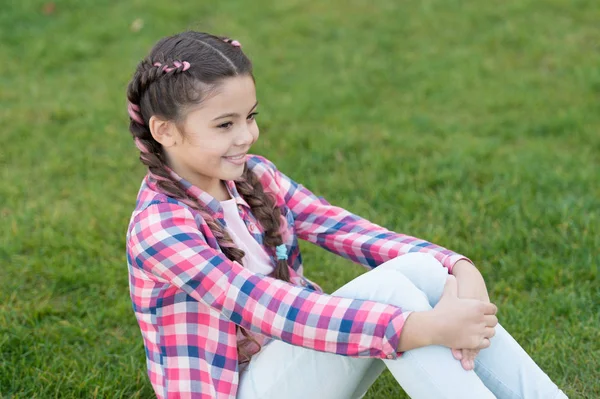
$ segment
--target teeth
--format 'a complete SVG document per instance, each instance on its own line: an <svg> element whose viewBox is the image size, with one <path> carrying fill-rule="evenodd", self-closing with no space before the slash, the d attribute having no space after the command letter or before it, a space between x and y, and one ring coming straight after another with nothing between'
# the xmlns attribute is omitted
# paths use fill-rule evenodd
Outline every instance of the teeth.
<svg viewBox="0 0 600 399"><path fill-rule="evenodd" d="M230 159L234 160L238 160L242 159L245 155L243 154L238 156L232 157L227 157Z"/></svg>

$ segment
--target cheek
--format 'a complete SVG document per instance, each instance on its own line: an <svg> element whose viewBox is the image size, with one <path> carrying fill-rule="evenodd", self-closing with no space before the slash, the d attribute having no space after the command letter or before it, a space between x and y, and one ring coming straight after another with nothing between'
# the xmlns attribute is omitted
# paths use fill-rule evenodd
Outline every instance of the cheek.
<svg viewBox="0 0 600 399"><path fill-rule="evenodd" d="M256 142L259 137L259 129L257 124L255 122L253 126L253 127L251 130L251 131L253 138L253 143Z"/></svg>
<svg viewBox="0 0 600 399"><path fill-rule="evenodd" d="M190 145L190 151L195 153L198 155L203 155L207 156L220 154L230 146L229 142L225 136L213 135L209 136L200 136L189 139Z"/></svg>

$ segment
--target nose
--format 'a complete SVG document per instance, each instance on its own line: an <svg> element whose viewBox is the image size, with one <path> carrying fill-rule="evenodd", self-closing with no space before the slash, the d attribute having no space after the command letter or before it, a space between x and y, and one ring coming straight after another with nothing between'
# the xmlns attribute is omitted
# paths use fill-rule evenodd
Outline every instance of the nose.
<svg viewBox="0 0 600 399"><path fill-rule="evenodd" d="M253 131L252 132L253 127L248 125L249 124L244 124L239 130L235 140L234 144L238 146L247 146L253 143L255 134L254 136Z"/></svg>

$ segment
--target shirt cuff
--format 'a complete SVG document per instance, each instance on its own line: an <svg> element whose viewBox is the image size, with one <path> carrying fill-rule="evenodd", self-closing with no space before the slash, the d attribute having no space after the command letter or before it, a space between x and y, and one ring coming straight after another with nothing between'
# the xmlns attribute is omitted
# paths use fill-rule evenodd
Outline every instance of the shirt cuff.
<svg viewBox="0 0 600 399"><path fill-rule="evenodd" d="M391 316L389 325L387 327L383 343L381 358L384 359L395 359L402 353L398 352L400 336L406 320L413 311L404 311L400 309Z"/></svg>
<svg viewBox="0 0 600 399"><path fill-rule="evenodd" d="M451 274L454 267L454 266L458 261L463 260L467 261L474 265L474 263L468 258L464 256L459 254L455 254L455 255L447 257L442 264L448 269L448 273Z"/></svg>

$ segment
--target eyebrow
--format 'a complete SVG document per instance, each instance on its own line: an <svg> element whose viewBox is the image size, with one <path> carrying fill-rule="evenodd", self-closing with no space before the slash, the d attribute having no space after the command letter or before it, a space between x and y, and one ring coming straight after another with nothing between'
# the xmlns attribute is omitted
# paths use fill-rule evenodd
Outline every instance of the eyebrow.
<svg viewBox="0 0 600 399"><path fill-rule="evenodd" d="M236 113L228 113L219 116L211 120L216 120L229 117L237 117L240 115ZM257 101L250 111L251 113L258 105L258 101Z"/></svg>

